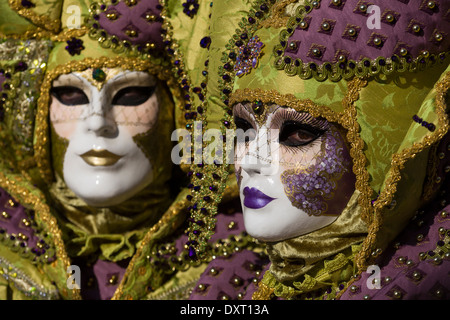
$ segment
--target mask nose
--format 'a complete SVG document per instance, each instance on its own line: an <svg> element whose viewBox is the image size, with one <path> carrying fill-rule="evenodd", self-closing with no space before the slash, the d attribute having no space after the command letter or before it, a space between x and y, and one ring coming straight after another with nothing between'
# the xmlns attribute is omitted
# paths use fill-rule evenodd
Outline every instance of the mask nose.
<svg viewBox="0 0 450 320"><path fill-rule="evenodd" d="M279 146L278 139L274 140L274 137L279 137L273 132L260 129L254 139L247 144L245 151L245 153L241 159L238 159L238 164L249 176L262 175L273 175L278 171L279 165L279 153L278 155Z"/></svg>
<svg viewBox="0 0 450 320"><path fill-rule="evenodd" d="M100 92L93 95L91 104L89 106L89 113L86 119L86 127L88 131L93 132L98 136L109 137L113 137L117 135L118 131L117 123L116 122L112 115L111 105L110 104L104 95L100 95Z"/></svg>

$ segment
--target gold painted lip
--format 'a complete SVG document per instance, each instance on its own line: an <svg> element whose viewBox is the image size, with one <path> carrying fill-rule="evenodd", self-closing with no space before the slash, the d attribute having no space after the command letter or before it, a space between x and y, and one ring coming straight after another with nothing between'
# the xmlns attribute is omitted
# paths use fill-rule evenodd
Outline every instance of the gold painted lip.
<svg viewBox="0 0 450 320"><path fill-rule="evenodd" d="M101 150L91 150L79 156L88 164L92 166L111 166L115 164L121 157L121 156L115 154L103 149L99 149Z"/></svg>

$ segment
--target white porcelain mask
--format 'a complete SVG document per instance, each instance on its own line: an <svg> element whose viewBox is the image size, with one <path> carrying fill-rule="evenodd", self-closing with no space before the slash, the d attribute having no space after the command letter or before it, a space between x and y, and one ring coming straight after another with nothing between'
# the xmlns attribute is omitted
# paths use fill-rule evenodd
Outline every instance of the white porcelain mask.
<svg viewBox="0 0 450 320"><path fill-rule="evenodd" d="M149 132L154 127L158 118L159 106L156 91L156 79L146 72L124 71L119 69L89 70L62 75L53 82L50 121L57 136L68 142L67 148L54 162L62 162L62 175L65 182L70 189L90 206L105 207L116 205L130 198L151 183L153 178L152 164L132 137ZM54 158L59 155L54 153Z"/></svg>
<svg viewBox="0 0 450 320"><path fill-rule="evenodd" d="M258 107L259 113L255 113L253 104L237 104L233 111L237 128L253 134L247 134L247 142L238 139L236 148L235 159L236 172L239 186L245 226L248 233L259 240L271 242L284 240L300 236L319 229L334 222L347 204L355 189L355 177L352 171L352 163L345 140L337 127L323 119L314 118L307 113L274 105L261 112L262 105Z"/></svg>

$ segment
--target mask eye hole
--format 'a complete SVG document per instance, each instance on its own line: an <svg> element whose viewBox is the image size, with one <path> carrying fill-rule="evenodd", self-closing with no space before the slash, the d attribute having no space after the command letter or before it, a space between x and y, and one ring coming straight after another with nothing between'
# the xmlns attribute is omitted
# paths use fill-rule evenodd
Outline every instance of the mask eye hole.
<svg viewBox="0 0 450 320"><path fill-rule="evenodd" d="M248 142L254 140L256 136L256 132L251 123L243 118L236 116L235 115L234 120L237 130L242 130L244 141L240 141L243 139L239 139L240 135L239 137L238 135L238 142Z"/></svg>
<svg viewBox="0 0 450 320"><path fill-rule="evenodd" d="M149 87L131 86L133 87L127 87L122 89L116 93L112 101L112 105L129 106L137 106L142 104L146 102L154 93L156 88L155 86Z"/></svg>
<svg viewBox="0 0 450 320"><path fill-rule="evenodd" d="M282 126L279 136L279 143L285 146L294 147L298 147L310 144L312 142L321 136L326 130L319 129L307 124L294 121L286 121Z"/></svg>
<svg viewBox="0 0 450 320"><path fill-rule="evenodd" d="M76 87L70 86L62 86L60 87L53 87L51 90L51 95L55 97L58 101L65 105L69 106L84 105L89 103L89 100L85 93L80 89Z"/></svg>

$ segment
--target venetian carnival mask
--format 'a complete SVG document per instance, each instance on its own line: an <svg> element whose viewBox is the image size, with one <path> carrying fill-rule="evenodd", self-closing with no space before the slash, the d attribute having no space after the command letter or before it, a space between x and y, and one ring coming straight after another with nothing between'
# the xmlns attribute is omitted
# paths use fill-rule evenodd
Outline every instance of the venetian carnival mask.
<svg viewBox="0 0 450 320"><path fill-rule="evenodd" d="M82 72L74 72L62 75L54 80L51 92L50 119L53 130L52 136L54 164L57 173L61 175L69 188L89 205L99 207L105 207L118 204L128 199L149 185L153 179L153 164L147 156L145 148L138 144L136 137L147 134L155 128L160 107L156 90L158 90L156 78L146 72L126 71L116 68L110 69L88 69ZM157 144L157 140L151 143Z"/></svg>
<svg viewBox="0 0 450 320"><path fill-rule="evenodd" d="M339 127L321 118L315 118L305 112L299 112L293 109L272 105L265 109L263 105L255 106L250 103L244 104L240 103L235 105L233 111L236 127L246 132L244 139L238 137L236 149L236 168L246 230L251 236L264 241L279 241L310 233L334 222L347 204L355 189L355 177L352 171L352 163L346 141Z"/></svg>

